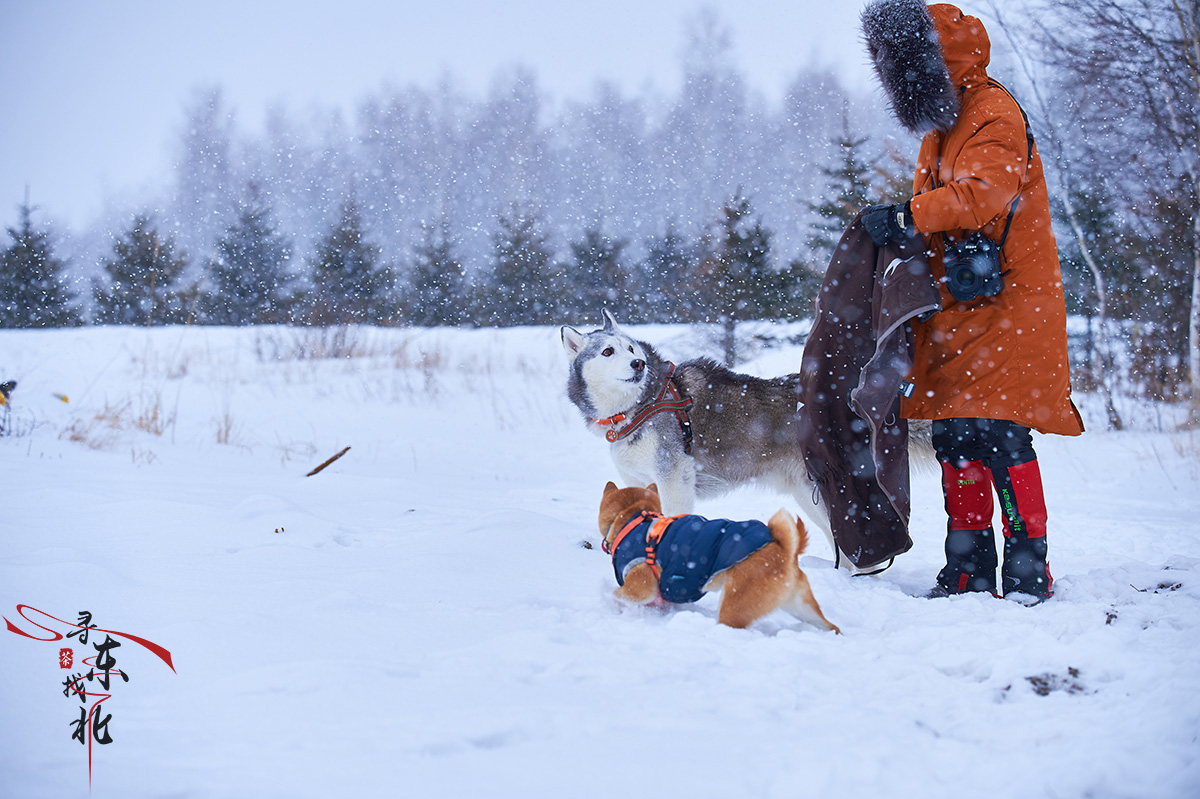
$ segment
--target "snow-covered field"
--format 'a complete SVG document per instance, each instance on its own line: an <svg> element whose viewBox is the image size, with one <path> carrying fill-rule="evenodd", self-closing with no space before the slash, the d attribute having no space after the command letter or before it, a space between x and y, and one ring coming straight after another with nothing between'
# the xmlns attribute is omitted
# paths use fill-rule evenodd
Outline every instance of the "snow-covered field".
<svg viewBox="0 0 1200 799"><path fill-rule="evenodd" d="M935 475L914 474L914 549L878 578L833 571L830 551L819 535L801 563L827 616L846 633L835 637L779 614L743 632L716 625L714 597L674 612L617 607L610 561L596 547L595 512L602 485L616 476L601 440L588 434L564 396L565 365L556 330L352 330L343 341L331 333L193 328L0 331L0 380L16 379L12 437L0 438L0 615L24 631L49 637L16 611L20 603L71 622L88 610L99 628L138 635L170 649L176 671L129 639L111 653L130 680L115 678L105 707L112 744L92 746L92 797L891 797L1197 797L1200 789L1200 435L1134 431L1036 440L1048 492L1056 598L1033 609L990 597L921 600L940 566L944 518ZM0 629L0 798L87 796L88 750L71 736L81 705L62 685L104 636L74 647L74 669L59 669L60 642L35 641ZM766 517L789 500L747 488L698 508L711 516ZM762 351L745 370L775 375L799 366L798 345ZM675 359L689 357L682 328L636 329ZM305 473L347 445L350 452L314 477ZM27 617L51 628L70 629L26 610ZM1082 397L1093 432L1102 419Z"/></svg>

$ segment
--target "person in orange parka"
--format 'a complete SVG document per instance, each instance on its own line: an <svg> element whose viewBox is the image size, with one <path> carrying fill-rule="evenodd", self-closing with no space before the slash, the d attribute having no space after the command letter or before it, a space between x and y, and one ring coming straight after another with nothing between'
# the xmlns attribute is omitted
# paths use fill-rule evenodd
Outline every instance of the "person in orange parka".
<svg viewBox="0 0 1200 799"><path fill-rule="evenodd" d="M992 526L993 486L1000 500L1004 532L1003 593L1030 603L1044 600L1054 592L1045 546L1047 515L1031 430L1073 436L1083 433L1083 423L1071 399L1063 289L1042 164L1022 109L1007 91L987 74L991 46L982 22L949 4L927 5L921 0L874 0L861 13L867 47L897 120L908 130L923 135L910 202L865 208L862 220L878 246L915 233L923 236L931 253L934 276L940 280L943 309L924 322L913 320L914 366L908 379L913 393L901 401L902 415L910 419L931 419L949 520L945 562L930 597L976 591L996 592L997 551ZM954 257L968 240L994 252L994 269L989 276L986 255Z"/></svg>

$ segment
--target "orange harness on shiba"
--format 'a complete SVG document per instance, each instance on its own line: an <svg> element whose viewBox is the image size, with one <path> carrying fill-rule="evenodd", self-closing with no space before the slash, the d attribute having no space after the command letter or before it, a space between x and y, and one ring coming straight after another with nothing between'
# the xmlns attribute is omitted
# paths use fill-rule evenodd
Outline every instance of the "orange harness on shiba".
<svg viewBox="0 0 1200 799"><path fill-rule="evenodd" d="M663 535L670 524L689 514L681 514L669 517L650 511L642 511L631 518L618 533L610 545L606 539L602 544L603 551L607 554L614 555L618 547L627 535L647 520L651 522L646 535L646 563L653 569L656 578L660 576L661 569L657 561L657 549Z"/></svg>
<svg viewBox="0 0 1200 799"><path fill-rule="evenodd" d="M675 363L668 363L668 372L662 388L654 403L636 415L629 424L620 430L612 429L606 432L605 437L610 442L615 442L630 435L650 418L656 414L669 411L674 412L684 438L684 452L690 455L692 440L691 424L687 412L692 406L692 400L685 397L673 376ZM619 413L610 417L596 420L596 424L612 426L624 421L628 418L625 414Z"/></svg>
<svg viewBox="0 0 1200 799"><path fill-rule="evenodd" d="M605 544L605 551L612 555L614 573L619 584L624 585L626 575L635 564L649 564L661 598L669 603L684 604L698 601L705 593L706 587L715 575L735 565L773 541L773 535L767 525L757 521L734 521L726 519L708 519L693 514L665 517L658 513L641 512L624 524L610 546Z"/></svg>

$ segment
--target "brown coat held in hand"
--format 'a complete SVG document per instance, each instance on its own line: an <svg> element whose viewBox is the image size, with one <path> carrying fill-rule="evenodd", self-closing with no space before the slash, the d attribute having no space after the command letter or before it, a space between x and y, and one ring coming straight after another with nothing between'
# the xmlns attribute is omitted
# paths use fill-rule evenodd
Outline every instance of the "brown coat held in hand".
<svg viewBox="0 0 1200 799"><path fill-rule="evenodd" d="M991 44L981 23L950 4L936 4L929 7L951 81L960 94L958 119L948 133L936 129L925 135L919 154L911 206L913 222L931 246L933 277L943 279L945 238L960 241L977 229L995 241L1001 240L1014 198L1017 202L1003 252L1004 288L995 296L959 302L941 285L943 310L926 322L914 321L915 361L909 380L915 385L912 397L902 400L902 414L909 419L983 418L1006 419L1045 433L1079 435L1084 424L1071 400L1063 288L1042 165L1035 146L1032 151L1018 103L986 74Z"/></svg>

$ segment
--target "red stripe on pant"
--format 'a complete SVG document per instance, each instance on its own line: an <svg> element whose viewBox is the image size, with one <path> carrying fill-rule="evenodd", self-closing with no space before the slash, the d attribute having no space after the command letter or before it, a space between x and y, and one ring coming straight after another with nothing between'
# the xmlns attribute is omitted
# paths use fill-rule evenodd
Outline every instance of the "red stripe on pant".
<svg viewBox="0 0 1200 799"><path fill-rule="evenodd" d="M993 467L992 472L1001 505L1003 521L1004 537L1043 538L1047 534L1047 512L1038 462L1036 459L1019 465L1010 467Z"/></svg>
<svg viewBox="0 0 1200 799"><path fill-rule="evenodd" d="M942 462L945 507L950 520L949 529L964 530L983 530L990 527L993 510L992 475L981 461L961 461L956 463Z"/></svg>

